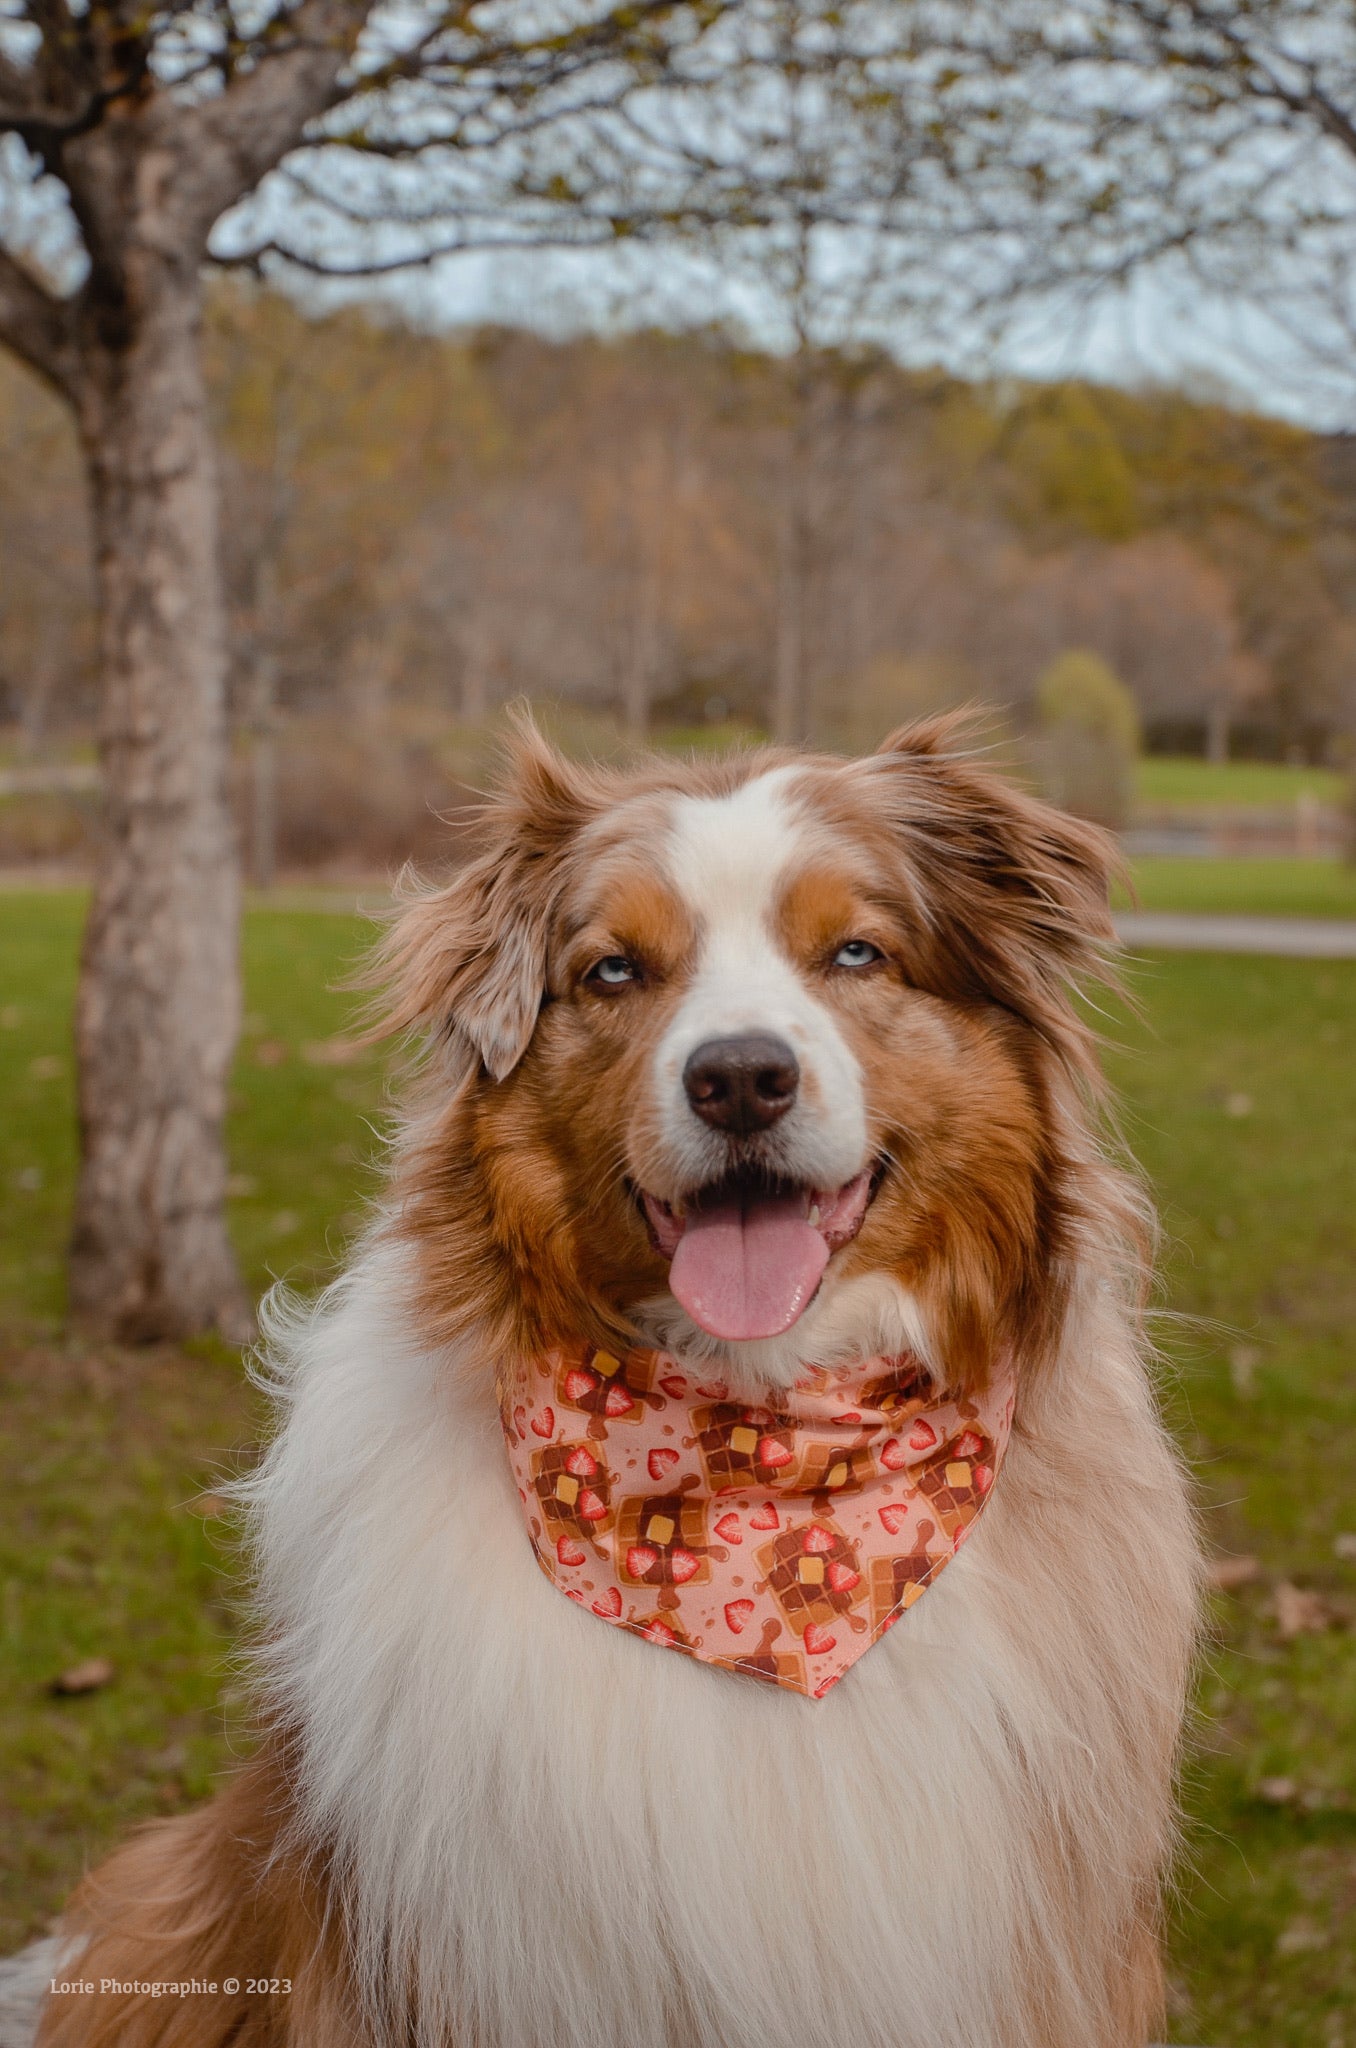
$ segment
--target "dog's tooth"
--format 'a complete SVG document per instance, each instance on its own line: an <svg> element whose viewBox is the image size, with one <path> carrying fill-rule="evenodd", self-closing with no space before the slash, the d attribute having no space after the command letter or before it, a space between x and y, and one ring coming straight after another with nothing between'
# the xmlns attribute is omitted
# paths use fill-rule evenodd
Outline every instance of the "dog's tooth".
<svg viewBox="0 0 1356 2048"><path fill-rule="evenodd" d="M819 1203L814 1203L811 1207L809 1212L808 1221L812 1227L818 1228L821 1220L821 1211Z"/></svg>

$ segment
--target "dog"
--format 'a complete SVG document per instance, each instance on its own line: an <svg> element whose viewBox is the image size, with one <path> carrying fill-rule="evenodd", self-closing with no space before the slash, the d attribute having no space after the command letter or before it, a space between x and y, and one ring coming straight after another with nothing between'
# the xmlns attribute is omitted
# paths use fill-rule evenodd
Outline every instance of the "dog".
<svg viewBox="0 0 1356 2048"><path fill-rule="evenodd" d="M1112 842L974 761L954 720L907 727L864 761L774 752L621 770L570 764L524 724L470 861L411 896L383 947L390 1027L420 1043L383 1206L344 1275L313 1306L271 1305L265 1356L281 1425L259 1468L239 1484L257 1570L259 1747L203 1810L148 1826L80 1886L63 1925L66 1991L46 2000L41 2048L826 2048L1143 2048L1161 2009L1160 1904L1175 1839L1174 1776L1197 1629L1200 1566L1187 1479L1158 1417L1141 1318L1153 1217L1139 1185L1107 1149L1096 1047L1076 991L1110 972Z"/></svg>

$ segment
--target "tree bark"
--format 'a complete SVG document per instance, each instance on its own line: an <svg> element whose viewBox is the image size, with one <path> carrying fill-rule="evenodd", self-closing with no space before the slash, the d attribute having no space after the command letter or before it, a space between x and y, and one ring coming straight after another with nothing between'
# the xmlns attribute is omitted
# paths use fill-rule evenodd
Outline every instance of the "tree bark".
<svg viewBox="0 0 1356 2048"><path fill-rule="evenodd" d="M639 742L645 741L649 734L658 634L658 603L657 578L651 565L642 559L636 570L632 586L630 615L624 653L622 688L622 723L627 736Z"/></svg>
<svg viewBox="0 0 1356 2048"><path fill-rule="evenodd" d="M806 685L804 617L805 538L798 497L801 478L793 465L779 518L776 587L776 618L774 659L773 736L780 745L802 745L809 737L809 716Z"/></svg>
<svg viewBox="0 0 1356 2048"><path fill-rule="evenodd" d="M71 1307L83 1319L126 1340L173 1336L213 1326L233 1338L247 1332L250 1317L224 1223L224 1125L228 1079L239 1024L238 859L226 798L226 634L218 549L216 469L199 357L200 295L196 268L166 263L163 275L137 294L137 314L87 337L78 411L90 490L100 611L105 835L83 949L76 1019L81 1156L70 1264Z"/></svg>

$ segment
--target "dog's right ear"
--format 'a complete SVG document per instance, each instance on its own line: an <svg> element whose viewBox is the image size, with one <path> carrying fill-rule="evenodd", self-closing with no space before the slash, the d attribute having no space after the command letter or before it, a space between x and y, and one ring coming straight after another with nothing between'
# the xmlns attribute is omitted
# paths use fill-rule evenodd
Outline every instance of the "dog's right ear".
<svg viewBox="0 0 1356 2048"><path fill-rule="evenodd" d="M445 1048L455 1069L477 1059L496 1081L515 1068L530 1043L546 988L548 932L565 876L566 856L578 833L606 804L602 778L568 761L546 742L528 717L515 719L506 778L481 812L485 848L444 885L407 887L404 906L377 952L371 978L390 992L378 1032L422 1031L431 1046Z"/></svg>

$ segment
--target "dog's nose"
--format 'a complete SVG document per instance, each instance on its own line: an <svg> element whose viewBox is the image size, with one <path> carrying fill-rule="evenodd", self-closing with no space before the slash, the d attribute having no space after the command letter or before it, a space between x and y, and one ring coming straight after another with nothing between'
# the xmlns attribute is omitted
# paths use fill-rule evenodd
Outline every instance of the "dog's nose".
<svg viewBox="0 0 1356 2048"><path fill-rule="evenodd" d="M685 1090L693 1111L712 1126L740 1137L770 1127L793 1106L801 1077L795 1054L787 1043L771 1033L753 1032L714 1038L698 1046L689 1057L682 1074Z"/></svg>

